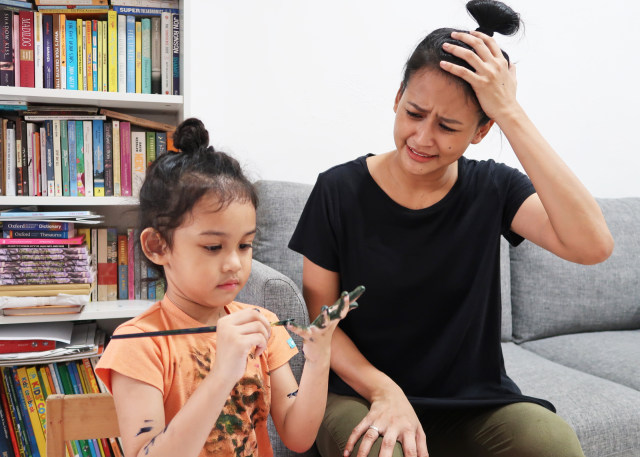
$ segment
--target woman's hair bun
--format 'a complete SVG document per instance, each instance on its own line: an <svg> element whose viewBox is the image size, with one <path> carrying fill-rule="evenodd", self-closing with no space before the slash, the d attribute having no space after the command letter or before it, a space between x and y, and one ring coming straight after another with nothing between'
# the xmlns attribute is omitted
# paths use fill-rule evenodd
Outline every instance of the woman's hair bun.
<svg viewBox="0 0 640 457"><path fill-rule="evenodd" d="M521 23L519 15L507 5L497 0L471 0L466 5L467 10L479 25L478 30L490 36L495 32L505 35L514 35L518 30Z"/></svg>
<svg viewBox="0 0 640 457"><path fill-rule="evenodd" d="M183 152L189 153L208 148L209 142L209 135L203 123L198 118L190 118L183 121L177 128L173 135L174 146Z"/></svg>

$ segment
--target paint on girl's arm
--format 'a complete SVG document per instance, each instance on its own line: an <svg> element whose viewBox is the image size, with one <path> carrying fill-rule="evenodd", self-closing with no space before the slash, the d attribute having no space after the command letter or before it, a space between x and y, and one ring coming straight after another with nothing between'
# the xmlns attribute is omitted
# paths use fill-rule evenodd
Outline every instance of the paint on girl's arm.
<svg viewBox="0 0 640 457"><path fill-rule="evenodd" d="M152 438L143 448L145 452L145 455L148 455L150 448L154 443L156 438L160 435L165 433L168 427L168 424L160 433Z"/></svg>
<svg viewBox="0 0 640 457"><path fill-rule="evenodd" d="M137 436L143 433L146 433L152 430L152 427L142 427L136 435Z"/></svg>
<svg viewBox="0 0 640 457"><path fill-rule="evenodd" d="M292 392L288 394L287 393L287 398L292 398L297 396L298 392L298 390L297 390L293 392Z"/></svg>

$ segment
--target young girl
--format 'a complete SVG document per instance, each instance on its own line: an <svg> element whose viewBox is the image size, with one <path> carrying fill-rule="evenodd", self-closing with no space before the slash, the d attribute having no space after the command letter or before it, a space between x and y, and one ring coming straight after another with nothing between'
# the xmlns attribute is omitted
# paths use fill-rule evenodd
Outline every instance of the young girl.
<svg viewBox="0 0 640 457"><path fill-rule="evenodd" d="M406 64L404 76L395 98L394 151L363 156L320 174L289 245L303 256L303 293L311 314L352 284L365 284L369 290L360 310L346 318L334 334L332 368L327 408L317 443L323 457L407 456L456 457L584 456L576 434L547 401L524 395L507 375L501 350L500 235L516 246L526 238L564 259L585 264L599 263L609 257L614 243L597 203L535 127L517 101L515 69L492 37L493 33L512 34L520 27L519 15L503 3L490 0L473 0L466 5L480 27L470 32L445 28L434 30L417 46ZM463 155L469 146L480 142L495 123L501 129L527 174L493 161L469 160Z"/></svg>
<svg viewBox="0 0 640 457"><path fill-rule="evenodd" d="M279 319L268 310L232 301L248 280L251 268L252 244L256 231L256 193L233 158L208 146L208 133L199 119L188 119L179 126L174 136L175 146L183 152L170 152L158 158L149 168L140 193L140 243L145 256L166 280L165 297L139 316L119 326L113 334L135 333L217 325L217 332L209 333L115 339L110 342L95 371L114 395L125 456L271 456L272 451L267 432L267 417L270 413L283 443L294 451L303 452L313 444L325 408L331 338L339 317L324 328L290 329L304 339L305 364L299 390L287 361L298 352L284 328L270 326Z"/></svg>

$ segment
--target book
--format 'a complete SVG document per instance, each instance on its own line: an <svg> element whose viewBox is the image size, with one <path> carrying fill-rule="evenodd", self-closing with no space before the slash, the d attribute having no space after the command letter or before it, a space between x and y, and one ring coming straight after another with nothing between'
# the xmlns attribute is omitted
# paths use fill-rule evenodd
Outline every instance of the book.
<svg viewBox="0 0 640 457"><path fill-rule="evenodd" d="M93 123L93 138L92 142L93 146L93 172L94 192L94 196L105 196L104 164L104 122L101 120L95 120Z"/></svg>
<svg viewBox="0 0 640 457"><path fill-rule="evenodd" d="M180 33L180 17L178 13L171 13L172 23L172 73L173 77L172 82L173 95L180 95L180 57L181 53L180 46L181 48Z"/></svg>
<svg viewBox="0 0 640 457"><path fill-rule="evenodd" d="M20 22L18 14L14 14L13 17L12 40L14 69L14 83L15 87L20 87L20 66L19 62L20 36Z"/></svg>
<svg viewBox="0 0 640 457"><path fill-rule="evenodd" d="M117 261L118 267L118 299L125 300L129 298L128 281L128 240L127 235L117 235L118 251Z"/></svg>
<svg viewBox="0 0 640 457"><path fill-rule="evenodd" d="M126 92L131 93L135 93L136 91L135 87L136 83L136 67L135 63L136 59L136 22L134 16L125 16L126 24Z"/></svg>
<svg viewBox="0 0 640 457"><path fill-rule="evenodd" d="M33 12L34 36L34 88L43 88L43 80L44 60L43 47L44 43L43 38L43 15L39 12Z"/></svg>
<svg viewBox="0 0 640 457"><path fill-rule="evenodd" d="M30 239L34 238L59 239L64 239L73 238L75 235L75 230L71 229L73 230L67 231L27 231L5 230L2 231L2 238L7 239L24 238L28 238Z"/></svg>
<svg viewBox="0 0 640 457"><path fill-rule="evenodd" d="M142 18L141 21L141 92L147 94L151 93L151 18Z"/></svg>
<svg viewBox="0 0 640 457"><path fill-rule="evenodd" d="M92 57L91 61L92 83L92 91L98 91L98 26L98 20L94 19L91 22L91 41Z"/></svg>
<svg viewBox="0 0 640 457"><path fill-rule="evenodd" d="M34 3L39 6L44 5L57 5L55 6L64 5L108 5L108 0L34 0Z"/></svg>
<svg viewBox="0 0 640 457"><path fill-rule="evenodd" d="M128 121L120 121L120 152L121 174L121 192L122 196L132 196L132 177L131 134L131 123Z"/></svg>
<svg viewBox="0 0 640 457"><path fill-rule="evenodd" d="M119 14L128 15L133 15L137 17L146 16L160 16L164 11L169 12L177 15L180 11L176 8L147 7L137 6L131 6L113 5L112 9Z"/></svg>
<svg viewBox="0 0 640 457"><path fill-rule="evenodd" d="M16 119L15 124L15 139L16 161L16 195L20 196L24 195L23 190L23 169L22 146L22 129L23 121L19 119Z"/></svg>
<svg viewBox="0 0 640 457"><path fill-rule="evenodd" d="M77 57L76 55L77 67L77 84L78 90L83 90L84 88L85 68L83 64L84 59L84 48L82 44L84 41L83 26L83 22L82 18L75 18L76 24L75 30L76 34L75 36L76 48Z"/></svg>
<svg viewBox="0 0 640 457"><path fill-rule="evenodd" d="M111 274L107 260L107 251L108 247L107 232L107 228L98 228L96 241L97 245L97 264L98 270L97 293L97 301L107 301L107 290L108 278Z"/></svg>
<svg viewBox="0 0 640 457"><path fill-rule="evenodd" d="M60 88L64 90L66 87L66 65L67 67L66 60L67 56L66 47L66 14L58 14L59 27L60 41Z"/></svg>
<svg viewBox="0 0 640 457"><path fill-rule="evenodd" d="M106 281L107 289L107 300L118 300L118 237L117 230L114 226L107 229L107 257L108 271L107 276L102 280Z"/></svg>
<svg viewBox="0 0 640 457"><path fill-rule="evenodd" d="M110 122L104 122L104 145L103 149L104 157L104 196L114 196L113 161L113 148L112 144L113 140L113 124Z"/></svg>
<svg viewBox="0 0 640 457"><path fill-rule="evenodd" d="M25 195L34 196L35 194L35 176L33 166L34 161L33 142L32 142L35 124L27 122L26 125L26 136L25 140L26 146L26 156L27 158L26 165L23 161L23 167L24 165L26 170L27 176L27 187L28 191L25 191Z"/></svg>
<svg viewBox="0 0 640 457"><path fill-rule="evenodd" d="M42 315L53 315L76 314L80 313L84 308L85 304L72 304L70 305L50 305L32 306L10 307L3 307L0 311L3 316L19 316ZM37 350L43 350L42 348Z"/></svg>
<svg viewBox="0 0 640 457"><path fill-rule="evenodd" d="M111 92L118 92L118 43L119 45L118 36L118 14L114 11L109 11L107 14L107 41L108 79L107 77L108 85L108 90Z"/></svg>
<svg viewBox="0 0 640 457"><path fill-rule="evenodd" d="M20 456L20 449L18 445L16 434L16 429L8 401L8 395L2 381L0 384L0 404L2 411L2 415L0 418L2 429L2 434L1 438L5 441L8 441L10 449L5 449L5 445L0 445L0 454L4 457L13 457Z"/></svg>
<svg viewBox="0 0 640 457"><path fill-rule="evenodd" d="M62 44L60 40L60 27L59 14L52 14L53 40L53 69L54 89L61 89L60 61L60 56L61 48Z"/></svg>
<svg viewBox="0 0 640 457"><path fill-rule="evenodd" d="M135 299L135 230L132 228L128 228L126 236L127 236L127 290L127 297L130 301Z"/></svg>
<svg viewBox="0 0 640 457"><path fill-rule="evenodd" d="M5 86L14 86L14 80L13 39L13 14L10 10L2 9L0 11L0 85Z"/></svg>
<svg viewBox="0 0 640 457"><path fill-rule="evenodd" d="M20 127L21 139L20 145L21 153L22 184L23 194L21 195L29 195L30 184L29 180L28 143L29 145L28 136L27 124L24 120L20 120L19 123Z"/></svg>
<svg viewBox="0 0 640 457"><path fill-rule="evenodd" d="M33 171L35 179L35 196L42 196L43 181L42 183L40 172L41 168L41 156L42 158L40 131L38 130L38 126L34 126L33 139L34 160L33 165Z"/></svg>
<svg viewBox="0 0 640 457"><path fill-rule="evenodd" d="M156 133L149 130L146 134L146 168L148 168L156 158Z"/></svg>
<svg viewBox="0 0 640 457"><path fill-rule="evenodd" d="M84 145L83 149L84 153L84 167L85 171L84 175L85 181L85 192L87 197L94 196L94 191L93 172L94 168L93 161L93 126L92 121L86 119L83 123L83 135Z"/></svg>
<svg viewBox="0 0 640 457"><path fill-rule="evenodd" d="M39 455L33 432L29 433L28 420L26 409L23 405L21 390L15 376L15 367L1 367L3 378L3 383L7 394L11 412L14 419L16 434L21 452L24 452L25 456ZM31 449L32 445L34 448L33 452Z"/></svg>
<svg viewBox="0 0 640 457"><path fill-rule="evenodd" d="M32 432L35 438L36 445L39 455L45 456L46 449L46 445L44 433L40 420L38 412L36 408L31 388L25 366L21 366L16 368L14 376L18 383L21 389L23 401L26 406L26 409ZM32 446L32 452L34 450Z"/></svg>
<svg viewBox="0 0 640 457"><path fill-rule="evenodd" d="M46 148L46 166L47 188L47 195L51 196L55 196L55 176L54 163L53 140L53 120L45 120L44 124L45 126L46 142L45 140Z"/></svg>
<svg viewBox="0 0 640 457"><path fill-rule="evenodd" d="M103 73L106 77L106 73L104 73L102 68L103 64L103 60L105 55L106 46L103 46L103 21L98 20L97 23L97 88L96 90L100 91L104 91L103 86Z"/></svg>
<svg viewBox="0 0 640 457"><path fill-rule="evenodd" d="M35 74L34 51L34 36L33 15L33 11L20 11L19 15L20 31L20 45L19 52L20 56L19 60L20 70L20 87L35 87Z"/></svg>
<svg viewBox="0 0 640 457"><path fill-rule="evenodd" d="M146 170L146 133L144 132L135 131L131 133L131 151L132 167L131 176L132 196L137 197L144 181Z"/></svg>
<svg viewBox="0 0 640 457"><path fill-rule="evenodd" d="M83 236L77 236L72 238L4 238L0 238L0 245L80 245L83 241Z"/></svg>
<svg viewBox="0 0 640 457"><path fill-rule="evenodd" d="M161 40L160 36L161 28L161 19L159 15L156 17L152 17L151 20L151 93L156 94L161 94Z"/></svg>
<svg viewBox="0 0 640 457"><path fill-rule="evenodd" d="M43 24L43 44L44 60L43 64L44 68L43 83L44 88L54 88L54 72L53 68L54 64L53 47L53 16L50 14L43 14L42 22Z"/></svg>
<svg viewBox="0 0 640 457"><path fill-rule="evenodd" d="M112 5L138 7L153 7L167 9L176 9L180 6L177 0L111 0L110 3Z"/></svg>
<svg viewBox="0 0 640 457"><path fill-rule="evenodd" d="M32 396L38 419L44 435L46 431L46 407L43 389L37 370L35 366L26 366L26 372L31 391ZM45 450L46 452L46 445Z"/></svg>
<svg viewBox="0 0 640 457"><path fill-rule="evenodd" d="M165 95L169 95L173 93L172 84L173 79L172 70L173 66L172 41L172 14L167 12L163 12L160 18L161 22L160 47L161 51L161 93Z"/></svg>
<svg viewBox="0 0 640 457"><path fill-rule="evenodd" d="M142 93L142 36L141 21L135 21L135 93Z"/></svg>
<svg viewBox="0 0 640 457"><path fill-rule="evenodd" d="M67 122L67 135L68 143L69 165L69 188L70 196L78 196L77 154L76 135L76 121L71 120Z"/></svg>
<svg viewBox="0 0 640 457"><path fill-rule="evenodd" d="M86 90L93 91L93 43L92 20L88 20L84 22L83 30L85 34L84 39L84 47L86 54L85 64L86 86Z"/></svg>
<svg viewBox="0 0 640 457"><path fill-rule="evenodd" d="M75 227L73 222L58 222L36 221L8 221L2 222L2 230L43 231L66 231L74 229ZM0 252L2 252L1 248Z"/></svg>
<svg viewBox="0 0 640 457"><path fill-rule="evenodd" d="M70 162L68 135L68 120L60 120L60 134L61 156L62 189L62 196L70 196Z"/></svg>
<svg viewBox="0 0 640 457"><path fill-rule="evenodd" d="M46 130L44 124L41 124L40 129L40 176L41 192L43 196L48 196L48 188L47 165L47 139Z"/></svg>
<svg viewBox="0 0 640 457"><path fill-rule="evenodd" d="M79 65L82 65L82 70L83 76L81 89L86 91L88 88L88 83L89 77L87 64L88 56L89 49L87 49L87 21L81 20L80 21L82 24L82 29L79 37L78 38L79 42L78 48L82 50L82 60L79 60Z"/></svg>
<svg viewBox="0 0 640 457"><path fill-rule="evenodd" d="M66 40L67 62L67 90L78 90L78 62L77 39L76 20L66 20Z"/></svg>
<svg viewBox="0 0 640 457"><path fill-rule="evenodd" d="M112 147L113 169L113 184L114 196L118 197L122 195L121 190L121 176L120 143L120 121L113 119L111 133L112 131Z"/></svg>
<svg viewBox="0 0 640 457"><path fill-rule="evenodd" d="M19 352L35 352L49 350L55 348L56 342L55 340L41 339L27 339L23 340L9 339L0 339L0 354L14 353Z"/></svg>
<svg viewBox="0 0 640 457"><path fill-rule="evenodd" d="M103 20L99 22L99 30L102 29L102 41L103 57L101 66L99 66L99 70L101 67L102 75L102 85L100 89L101 91L106 92L108 91L108 77L109 73L108 68L108 25L107 21Z"/></svg>
<svg viewBox="0 0 640 457"><path fill-rule="evenodd" d="M3 131L6 131L5 152L5 195L10 196L16 196L16 169L15 124L14 122L3 118L2 124L3 126Z"/></svg>
<svg viewBox="0 0 640 457"><path fill-rule="evenodd" d="M117 15L117 43L118 53L117 78L118 92L127 92L127 79L126 75L127 67L127 35L126 16Z"/></svg>
<svg viewBox="0 0 640 457"><path fill-rule="evenodd" d="M130 124L153 130L157 130L167 132L174 132L177 127L173 125L151 120L125 113L119 112L104 108L100 108L100 114L110 118L122 121L128 121Z"/></svg>
<svg viewBox="0 0 640 457"><path fill-rule="evenodd" d="M75 121L76 145L76 168L78 192L78 196L86 196L85 168L84 153L84 138L83 121Z"/></svg>
<svg viewBox="0 0 640 457"><path fill-rule="evenodd" d="M60 138L60 122L57 118L52 121L53 145L53 162L54 168L53 172L54 176L54 193L48 195L62 196L62 162Z"/></svg>

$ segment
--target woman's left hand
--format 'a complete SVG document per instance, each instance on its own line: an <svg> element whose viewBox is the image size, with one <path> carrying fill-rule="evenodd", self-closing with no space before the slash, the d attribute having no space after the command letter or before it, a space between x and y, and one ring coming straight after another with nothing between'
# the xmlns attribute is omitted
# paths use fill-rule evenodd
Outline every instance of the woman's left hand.
<svg viewBox="0 0 640 457"><path fill-rule="evenodd" d="M483 110L489 118L499 123L500 117L508 113L517 105L516 96L516 89L517 85L515 65L509 63L503 55L501 49L493 38L478 31L472 31L468 33L460 32L452 32L451 37L467 44L473 48L475 52L456 45L445 43L442 48L447 52L466 61L474 68L475 72L461 66L444 61L440 63L442 69L463 79L471 85Z"/></svg>

